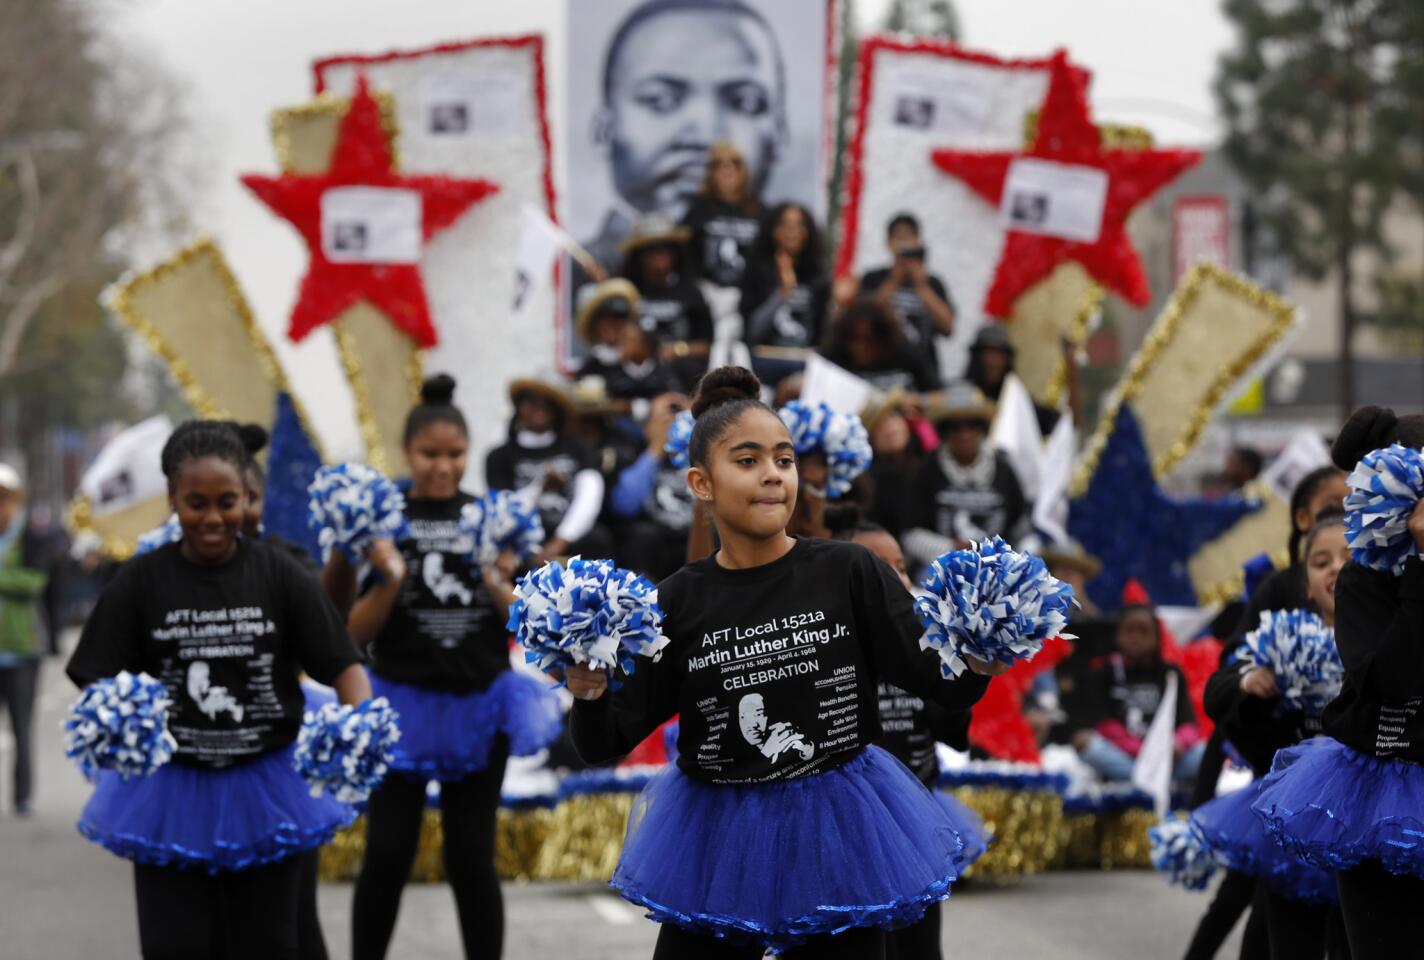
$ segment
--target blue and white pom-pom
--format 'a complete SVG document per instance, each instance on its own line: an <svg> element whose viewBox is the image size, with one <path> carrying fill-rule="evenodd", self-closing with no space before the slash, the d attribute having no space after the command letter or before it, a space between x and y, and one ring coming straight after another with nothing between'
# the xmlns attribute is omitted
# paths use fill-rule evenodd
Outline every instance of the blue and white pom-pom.
<svg viewBox="0 0 1424 960"><path fill-rule="evenodd" d="M1249 660L1272 671L1282 699L1286 704L1311 716L1318 716L1327 704L1339 694L1343 681L1344 672L1332 629L1312 612L1297 610L1262 612L1259 627L1246 635L1243 648L1233 655L1233 662Z"/></svg>
<svg viewBox="0 0 1424 960"><path fill-rule="evenodd" d="M566 567L554 560L525 575L514 589L518 599L511 610L508 627L526 648L526 659L543 670L577 664L608 671L620 665L625 673L633 674L635 655L657 659L669 641L662 631L662 615L655 586L643 578L606 560L585 560L575 556Z"/></svg>
<svg viewBox="0 0 1424 960"><path fill-rule="evenodd" d="M138 539L133 556L140 556L154 551L170 543L177 542L182 539L182 529L176 515L172 515L161 525L141 535Z"/></svg>
<svg viewBox="0 0 1424 960"><path fill-rule="evenodd" d="M306 712L294 755L294 767L310 783L312 796L320 796L328 790L339 803L363 804L387 774L395 743L399 740L398 715L383 696L355 706L327 702L319 710Z"/></svg>
<svg viewBox="0 0 1424 960"><path fill-rule="evenodd" d="M66 756L75 761L85 776L91 778L101 769L114 770L124 779L146 776L172 759L177 744L167 728L168 711L172 701L164 684L146 673L133 674L125 671L112 678L105 678L87 686L72 707L64 723L64 745Z"/></svg>
<svg viewBox="0 0 1424 960"><path fill-rule="evenodd" d="M359 562L367 549L377 539L400 539L407 529L404 496L394 483L372 467L357 463L345 463L319 469L308 488L309 502L309 526L319 531L319 543L325 560L334 546L354 562Z"/></svg>
<svg viewBox="0 0 1424 960"><path fill-rule="evenodd" d="M1036 656L1045 641L1062 635L1075 599L1071 587L1051 576L1040 557L1014 551L998 536L966 549L950 552L936 559L914 605L927 631L920 641L921 649L935 649L940 657L942 674L947 678L960 676L968 667L967 657L1010 664Z"/></svg>
<svg viewBox="0 0 1424 960"><path fill-rule="evenodd" d="M1166 819L1148 829L1151 860L1155 868L1165 874L1169 882L1180 885L1189 890L1198 891L1205 889L1219 865L1197 827L1188 819Z"/></svg>
<svg viewBox="0 0 1424 960"><path fill-rule="evenodd" d="M1424 495L1424 452L1396 444L1385 449L1372 451L1363 458L1346 480L1350 491L1344 501L1346 534L1355 562L1374 569L1398 575L1402 573L1407 559L1421 553L1408 528L1409 517Z"/></svg>
<svg viewBox="0 0 1424 960"><path fill-rule="evenodd" d="M492 564L505 550L511 552L523 561L538 553L545 541L545 531L540 514L512 491L492 491L462 508L461 525L472 538L474 558L482 565Z"/></svg>
<svg viewBox="0 0 1424 960"><path fill-rule="evenodd" d="M833 499L843 496L850 491L853 481L871 465L872 453L868 433L859 417L836 411L826 403L807 403L797 400L789 403L778 412L788 429L798 456L819 451L826 456L828 467L827 496Z"/></svg>
<svg viewBox="0 0 1424 960"><path fill-rule="evenodd" d="M695 420L690 410L681 410L670 424L663 451L667 455L669 464L676 469L685 470L690 466L689 445Z"/></svg>

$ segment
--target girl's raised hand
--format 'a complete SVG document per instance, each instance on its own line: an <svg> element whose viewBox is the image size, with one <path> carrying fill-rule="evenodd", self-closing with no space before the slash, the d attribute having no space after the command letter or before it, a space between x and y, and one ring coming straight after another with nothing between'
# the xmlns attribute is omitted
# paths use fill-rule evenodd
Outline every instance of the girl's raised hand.
<svg viewBox="0 0 1424 960"><path fill-rule="evenodd" d="M604 671L581 665L573 665L565 669L565 676L568 689L575 698L583 700L596 700L603 695L608 686L608 678Z"/></svg>
<svg viewBox="0 0 1424 960"><path fill-rule="evenodd" d="M373 541L365 556L375 571L388 583L402 583L406 575L406 566L403 554L391 539L378 539Z"/></svg>
<svg viewBox="0 0 1424 960"><path fill-rule="evenodd" d="M965 659L971 671L977 674L991 677L1000 675L1008 671L1012 665L996 661L984 661L966 654Z"/></svg>
<svg viewBox="0 0 1424 960"><path fill-rule="evenodd" d="M1415 505L1408 519L1408 529L1421 551L1424 551L1424 499Z"/></svg>
<svg viewBox="0 0 1424 960"><path fill-rule="evenodd" d="M1279 692L1273 672L1269 669L1264 667L1254 667L1241 676L1240 688L1245 694L1263 699L1270 699L1278 696Z"/></svg>

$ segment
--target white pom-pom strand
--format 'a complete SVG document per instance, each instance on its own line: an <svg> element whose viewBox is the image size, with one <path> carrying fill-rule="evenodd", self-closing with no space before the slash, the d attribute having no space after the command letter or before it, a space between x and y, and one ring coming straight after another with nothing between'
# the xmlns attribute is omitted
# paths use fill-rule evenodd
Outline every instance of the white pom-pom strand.
<svg viewBox="0 0 1424 960"><path fill-rule="evenodd" d="M1012 550L996 536L971 548L948 553L935 560L915 605L927 632L921 639L921 649L934 649L940 656L942 674L947 678L960 676L968 667L968 659L1009 664L1033 658L1042 648L1044 642L1055 637L1072 638L1064 633L1070 610L1076 603L1071 587L1051 576L1041 558Z"/></svg>
<svg viewBox="0 0 1424 960"><path fill-rule="evenodd" d="M75 761L84 774L91 778L101 769L113 770L123 778L146 776L171 760L177 745L167 727L168 711L172 701L164 684L145 673L133 674L126 671L88 685L71 708L64 724L64 743L66 756Z"/></svg>
<svg viewBox="0 0 1424 960"><path fill-rule="evenodd" d="M670 425L664 448L669 463L674 469L685 470L690 466L689 446L695 419L689 410L682 410L676 416Z"/></svg>
<svg viewBox="0 0 1424 960"><path fill-rule="evenodd" d="M342 550L352 562L357 562L376 539L398 540L404 536L408 526L404 513L406 499L394 483L372 467L355 462L320 468L309 486L309 526L319 531L319 543L325 559L333 547Z"/></svg>
<svg viewBox="0 0 1424 960"><path fill-rule="evenodd" d="M662 631L662 612L657 604L657 588L643 578L606 560L585 560L575 556L566 567L554 560L522 577L515 591L518 598L511 611L508 627L526 648L528 661L544 669L578 664L611 672L616 665L631 675L635 668L634 657L657 658L669 641Z"/></svg>
<svg viewBox="0 0 1424 960"><path fill-rule="evenodd" d="M313 796L320 796L328 790L339 803L363 804L388 773L394 745L399 739L398 715L382 696L356 706L326 703L318 711L306 713L294 756L294 767L310 783Z"/></svg>
<svg viewBox="0 0 1424 960"><path fill-rule="evenodd" d="M1408 529L1409 518L1419 501L1424 498L1424 452L1397 444L1367 454L1347 479L1349 491L1344 502L1346 533L1354 561L1370 568L1399 575L1410 557L1420 555L1419 547Z"/></svg>
<svg viewBox="0 0 1424 960"><path fill-rule="evenodd" d="M182 529L177 517L173 515L161 525L141 535L138 539L133 556L140 556L154 551L168 544L177 542L182 539Z"/></svg>
<svg viewBox="0 0 1424 960"><path fill-rule="evenodd" d="M1166 819L1148 829L1151 859L1155 868L1165 874L1169 882L1180 885L1189 890L1198 891L1204 889L1220 865L1197 828L1189 819Z"/></svg>
<svg viewBox="0 0 1424 960"><path fill-rule="evenodd" d="M1344 671L1332 629L1313 613L1303 610L1263 611L1258 627L1246 636L1243 649L1233 657L1237 660L1247 659L1272 671L1283 701L1293 708L1312 716L1318 716L1327 704L1338 695L1343 684Z"/></svg>
<svg viewBox="0 0 1424 960"><path fill-rule="evenodd" d="M460 525L471 539L473 559L483 567L491 564L504 552L509 551L521 560L526 560L538 553L545 541L545 531L540 515L517 494L510 491L494 491L465 505L462 509Z"/></svg>

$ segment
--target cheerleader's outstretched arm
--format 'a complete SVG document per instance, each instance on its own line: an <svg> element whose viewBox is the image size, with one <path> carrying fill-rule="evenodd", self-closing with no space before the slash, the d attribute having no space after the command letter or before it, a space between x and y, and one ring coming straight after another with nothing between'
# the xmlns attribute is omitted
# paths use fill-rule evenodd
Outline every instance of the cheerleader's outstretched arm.
<svg viewBox="0 0 1424 960"><path fill-rule="evenodd" d="M1424 636L1424 558L1410 557L1401 576L1396 577L1351 563L1341 570L1337 584L1336 641L1346 672L1362 679L1386 706L1401 706L1424 693L1424 658L1421 654L1421 640Z"/></svg>
<svg viewBox="0 0 1424 960"><path fill-rule="evenodd" d="M570 715L570 730L573 742L581 758L592 765L622 759L650 734L677 712L678 685L671 657L665 655L657 662L640 661L633 676L620 674L621 687L617 690L608 689L599 679L601 672L575 666L568 671L569 686L576 699Z"/></svg>

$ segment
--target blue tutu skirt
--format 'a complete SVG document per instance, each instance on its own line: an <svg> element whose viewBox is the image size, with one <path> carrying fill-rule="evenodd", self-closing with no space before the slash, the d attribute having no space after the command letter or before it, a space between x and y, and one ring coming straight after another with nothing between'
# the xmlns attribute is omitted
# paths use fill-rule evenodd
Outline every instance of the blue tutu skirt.
<svg viewBox="0 0 1424 960"><path fill-rule="evenodd" d="M1251 808L1258 797L1263 781L1257 780L1245 788L1216 798L1196 809L1190 816L1212 851L1229 868L1263 879L1272 891L1288 899L1316 903L1335 902L1338 898L1334 873L1303 862L1280 847Z"/></svg>
<svg viewBox="0 0 1424 960"><path fill-rule="evenodd" d="M954 856L954 865L957 873L961 874L985 853L994 836L989 832L982 819L974 810L948 792L934 790L934 796L942 808L958 838L959 847Z"/></svg>
<svg viewBox="0 0 1424 960"><path fill-rule="evenodd" d="M1360 753L1328 737L1317 737L1277 753L1271 773L1264 779L1253 809L1281 845L1296 856L1323 869L1339 871L1376 859L1390 872L1424 878L1424 766L1401 760L1382 760Z"/></svg>
<svg viewBox="0 0 1424 960"><path fill-rule="evenodd" d="M201 869L210 873L241 870L272 862L326 844L336 832L356 819L354 809L327 796L312 797L308 783L293 769L292 745L218 771L170 762L147 777L124 780L111 770L99 773L95 789L77 824L80 833L118 856L145 864Z"/></svg>
<svg viewBox="0 0 1424 960"><path fill-rule="evenodd" d="M930 904L947 898L958 875L956 860L966 848L942 804L892 755L874 746L839 768L789 781L744 786L700 784L671 765L652 779L634 805L622 854L611 883L625 898L646 908L651 919L736 942L754 941L781 950L812 936L871 926L892 929L917 922Z"/></svg>
<svg viewBox="0 0 1424 960"><path fill-rule="evenodd" d="M558 739L563 723L563 709L551 688L534 677L510 670L502 672L486 690L461 694L400 683L373 673L370 677L374 695L386 697L398 714L401 736L395 747L391 770L406 776L453 782L485 769L498 734L506 735L512 756L532 756Z"/></svg>

